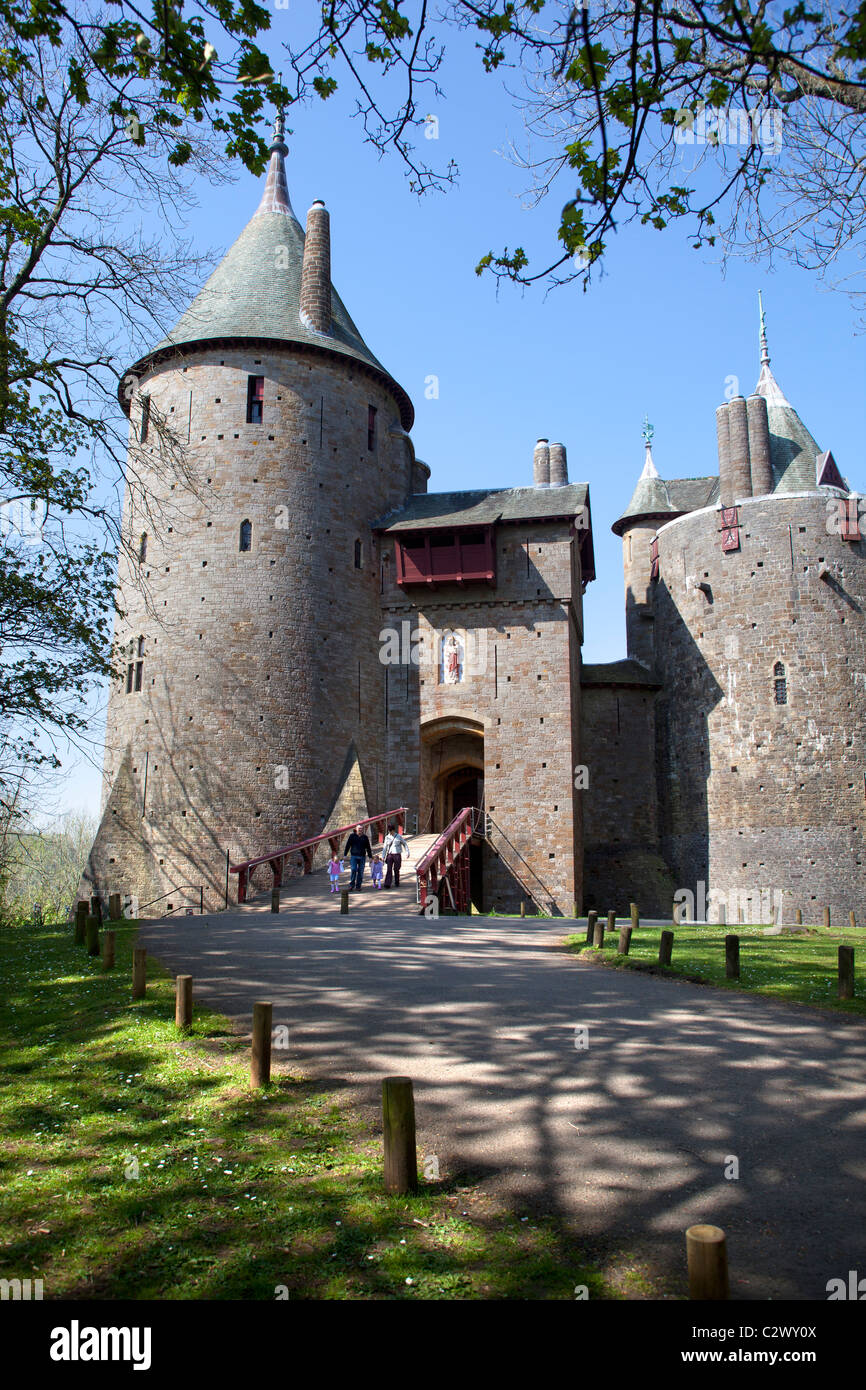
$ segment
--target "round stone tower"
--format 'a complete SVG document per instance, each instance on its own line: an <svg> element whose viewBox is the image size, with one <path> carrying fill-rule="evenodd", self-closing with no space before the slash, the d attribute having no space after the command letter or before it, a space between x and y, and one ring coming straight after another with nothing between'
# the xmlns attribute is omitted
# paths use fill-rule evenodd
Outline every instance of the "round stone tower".
<svg viewBox="0 0 866 1390"><path fill-rule="evenodd" d="M857 506L829 454L823 454L772 377L762 331L761 407L737 397L721 410L735 413L719 423L721 500L670 520L658 530L658 578L653 582L656 668L662 687L657 706L662 850L680 886L699 895L703 880L713 921L720 903L750 921L793 921L799 907L806 922L820 920L823 907L830 907L833 921L847 924L850 909L866 924L864 857L866 770L866 545L846 519Z"/></svg>
<svg viewBox="0 0 866 1390"><path fill-rule="evenodd" d="M207 909L224 905L227 863L267 852L384 807L383 669L379 662L380 565L369 523L426 487L426 468L416 462L409 435L414 413L408 396L371 353L331 284L328 213L318 200L310 210L306 238L288 199L282 122L278 122L260 208L171 333L131 369L121 392L147 507L128 490L123 523L138 559L120 559L117 643L124 651L124 673L110 693L105 747L103 815L87 871L93 891L134 893L142 904L164 896L164 908L197 903L201 887ZM180 451L183 467L165 467L166 431Z"/></svg>

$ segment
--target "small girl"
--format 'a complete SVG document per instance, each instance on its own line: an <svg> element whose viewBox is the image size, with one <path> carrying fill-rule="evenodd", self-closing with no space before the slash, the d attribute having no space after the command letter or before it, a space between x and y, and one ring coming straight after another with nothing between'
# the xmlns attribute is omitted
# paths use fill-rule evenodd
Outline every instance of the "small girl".
<svg viewBox="0 0 866 1390"><path fill-rule="evenodd" d="M371 877L374 888L379 889L382 887L382 882L384 867L380 855L375 855L371 865Z"/></svg>
<svg viewBox="0 0 866 1390"><path fill-rule="evenodd" d="M339 880L343 865L341 861L338 857L334 856L328 863L328 869L331 888L331 893L335 893L339 891Z"/></svg>

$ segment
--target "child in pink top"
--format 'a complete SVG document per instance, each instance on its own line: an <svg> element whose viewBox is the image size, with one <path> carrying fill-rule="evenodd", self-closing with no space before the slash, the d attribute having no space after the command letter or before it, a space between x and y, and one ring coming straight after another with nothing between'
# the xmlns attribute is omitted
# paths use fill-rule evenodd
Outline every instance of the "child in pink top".
<svg viewBox="0 0 866 1390"><path fill-rule="evenodd" d="M335 856L328 862L328 869L332 893L339 891L339 879L343 866L341 860Z"/></svg>

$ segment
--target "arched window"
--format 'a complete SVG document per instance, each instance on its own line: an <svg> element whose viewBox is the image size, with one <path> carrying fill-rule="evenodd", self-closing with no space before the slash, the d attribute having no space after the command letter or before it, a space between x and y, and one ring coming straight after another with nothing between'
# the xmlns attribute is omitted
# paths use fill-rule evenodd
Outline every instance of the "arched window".
<svg viewBox="0 0 866 1390"><path fill-rule="evenodd" d="M146 560L147 550L147 532L141 534L140 538L138 559L140 564Z"/></svg>
<svg viewBox="0 0 866 1390"><path fill-rule="evenodd" d="M784 664L778 661L774 666L773 670L774 684L774 697L776 705L782 705L787 704L787 684Z"/></svg>
<svg viewBox="0 0 866 1390"><path fill-rule="evenodd" d="M354 566L357 570L362 568L362 560L363 556L362 547L362 543L360 539L356 539L354 543Z"/></svg>
<svg viewBox="0 0 866 1390"><path fill-rule="evenodd" d="M251 550L252 538L252 525L249 519L244 519L240 525L239 548L240 552L248 552Z"/></svg>

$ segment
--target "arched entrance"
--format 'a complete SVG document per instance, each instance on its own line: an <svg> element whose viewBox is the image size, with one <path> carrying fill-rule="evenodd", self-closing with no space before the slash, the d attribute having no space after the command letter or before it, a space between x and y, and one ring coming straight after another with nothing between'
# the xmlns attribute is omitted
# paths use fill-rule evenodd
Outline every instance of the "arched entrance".
<svg viewBox="0 0 866 1390"><path fill-rule="evenodd" d="M467 806L483 806L484 786L484 728L482 722L461 716L447 716L425 722L421 728L421 803L426 809L426 819L430 830L442 831L460 810Z"/></svg>

